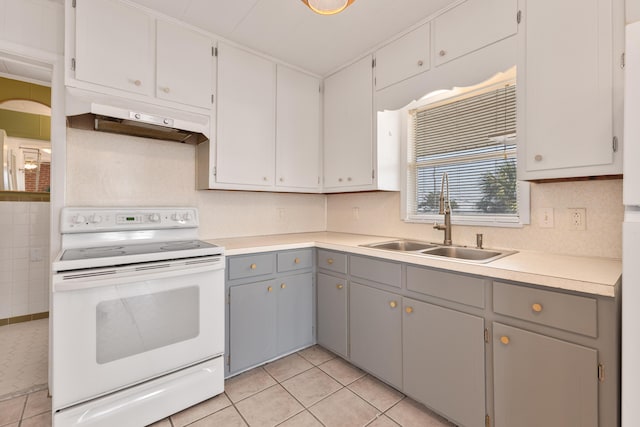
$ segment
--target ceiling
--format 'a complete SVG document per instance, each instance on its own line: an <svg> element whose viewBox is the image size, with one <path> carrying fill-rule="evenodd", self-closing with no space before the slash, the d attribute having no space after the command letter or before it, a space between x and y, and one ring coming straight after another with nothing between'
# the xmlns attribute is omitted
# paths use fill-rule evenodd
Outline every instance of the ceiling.
<svg viewBox="0 0 640 427"><path fill-rule="evenodd" d="M358 0L342 13L331 16L323 16L313 13L299 0L131 0L134 2L276 58L319 75L325 75L370 50L400 32L458 0Z"/></svg>

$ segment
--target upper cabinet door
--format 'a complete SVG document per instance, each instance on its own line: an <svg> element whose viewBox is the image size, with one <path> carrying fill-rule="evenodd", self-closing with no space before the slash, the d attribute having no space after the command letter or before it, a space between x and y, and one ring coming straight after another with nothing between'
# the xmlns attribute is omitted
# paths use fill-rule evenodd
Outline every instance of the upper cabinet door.
<svg viewBox="0 0 640 427"><path fill-rule="evenodd" d="M393 84L430 69L430 24L427 23L376 51L375 82L376 90L380 90Z"/></svg>
<svg viewBox="0 0 640 427"><path fill-rule="evenodd" d="M240 49L220 43L218 59L217 154L217 183L250 185L266 187L274 187L275 165L275 106L276 74L275 63Z"/></svg>
<svg viewBox="0 0 640 427"><path fill-rule="evenodd" d="M276 186L312 190L319 189L320 145L320 84L319 79L278 64L277 69L277 76L276 165Z"/></svg>
<svg viewBox="0 0 640 427"><path fill-rule="evenodd" d="M158 20L157 25L157 81L155 94L159 98L184 104L207 108L211 108L211 101L213 77L212 71L213 57L213 45L211 39L192 30L169 22Z"/></svg>
<svg viewBox="0 0 640 427"><path fill-rule="evenodd" d="M78 0L76 6L76 63L75 78L80 80L149 96L154 95L155 43L155 20L141 11L118 1L110 0Z"/></svg>
<svg viewBox="0 0 640 427"><path fill-rule="evenodd" d="M468 0L463 3L437 17L434 22L435 65L440 65L502 39L517 33L517 0Z"/></svg>
<svg viewBox="0 0 640 427"><path fill-rule="evenodd" d="M519 100L518 138L519 142L520 178L529 179L592 175L591 171L572 171L568 168L613 164L612 140L613 136L613 57L612 0L523 0L522 25L520 32L520 58L518 66ZM533 171L546 171L546 173L528 174ZM550 171L564 169L558 172Z"/></svg>
<svg viewBox="0 0 640 427"><path fill-rule="evenodd" d="M373 185L373 113L372 56L366 57L344 69L326 78L324 85L324 170L325 188L343 188Z"/></svg>

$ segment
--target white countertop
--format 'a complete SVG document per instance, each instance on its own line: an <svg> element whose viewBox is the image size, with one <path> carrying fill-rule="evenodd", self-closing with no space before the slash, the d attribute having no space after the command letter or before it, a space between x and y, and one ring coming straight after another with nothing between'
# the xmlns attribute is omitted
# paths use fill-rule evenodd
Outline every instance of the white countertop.
<svg viewBox="0 0 640 427"><path fill-rule="evenodd" d="M362 247L359 245L395 240L389 237L326 232L290 234L246 237L208 240L209 242L225 247L225 252L228 256L307 247L314 247L347 252L449 270L456 272L474 274L493 278L527 283L554 288L568 290L609 297L615 296L619 288L622 270L621 260L615 259L561 255L530 251L522 251L486 264L440 258L408 253Z"/></svg>

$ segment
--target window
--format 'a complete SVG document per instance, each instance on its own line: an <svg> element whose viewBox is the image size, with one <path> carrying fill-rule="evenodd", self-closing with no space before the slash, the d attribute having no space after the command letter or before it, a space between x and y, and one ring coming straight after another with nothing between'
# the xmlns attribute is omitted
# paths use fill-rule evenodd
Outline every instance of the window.
<svg viewBox="0 0 640 427"><path fill-rule="evenodd" d="M461 224L512 226L528 222L528 186L516 180L516 91L515 80L504 80L452 96L425 103L409 111L408 141L407 152L406 221L432 221L441 219L439 208L442 175L447 172L453 222Z"/></svg>

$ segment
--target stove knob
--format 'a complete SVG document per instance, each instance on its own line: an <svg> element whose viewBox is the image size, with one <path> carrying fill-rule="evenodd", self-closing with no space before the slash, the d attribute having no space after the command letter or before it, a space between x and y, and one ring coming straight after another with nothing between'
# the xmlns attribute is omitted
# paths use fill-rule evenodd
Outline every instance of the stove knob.
<svg viewBox="0 0 640 427"><path fill-rule="evenodd" d="M158 213L154 213L150 215L149 220L152 222L159 222L160 220L160 215L156 214Z"/></svg>
<svg viewBox="0 0 640 427"><path fill-rule="evenodd" d="M190 212L186 212L183 216L183 219L186 221L191 221L193 219L191 214Z"/></svg>
<svg viewBox="0 0 640 427"><path fill-rule="evenodd" d="M80 224L85 223L86 219L83 215L77 215L71 220L76 224Z"/></svg>
<svg viewBox="0 0 640 427"><path fill-rule="evenodd" d="M177 221L178 221L178 222L183 220L182 216L178 213L174 213L172 216L172 220Z"/></svg>
<svg viewBox="0 0 640 427"><path fill-rule="evenodd" d="M91 216L89 220L92 223L97 224L102 222L102 217L94 214L94 215Z"/></svg>

